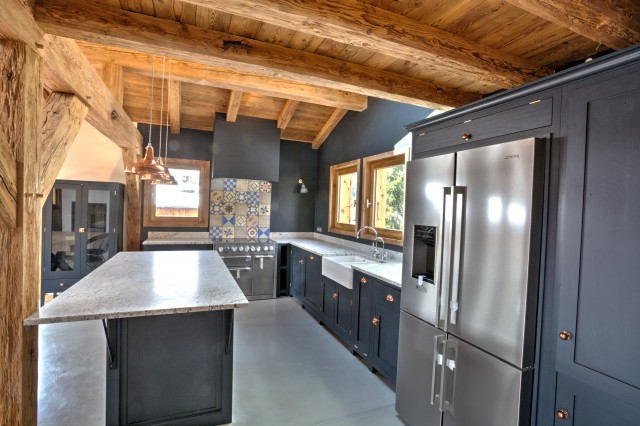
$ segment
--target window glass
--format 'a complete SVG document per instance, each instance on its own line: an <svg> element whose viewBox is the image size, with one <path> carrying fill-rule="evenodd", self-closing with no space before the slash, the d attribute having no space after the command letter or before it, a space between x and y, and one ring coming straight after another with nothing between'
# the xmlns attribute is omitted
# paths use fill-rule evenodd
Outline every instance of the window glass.
<svg viewBox="0 0 640 426"><path fill-rule="evenodd" d="M156 217L185 218L198 218L200 202L200 171L187 169L169 168L171 173L177 181L178 185L155 185L156 194L155 213Z"/></svg>
<svg viewBox="0 0 640 426"><path fill-rule="evenodd" d="M337 221L338 223L355 225L357 218L357 186L358 177L357 172L349 173L339 174L338 191Z"/></svg>
<svg viewBox="0 0 640 426"><path fill-rule="evenodd" d="M375 193L373 198L375 207L374 215L375 229L381 228L402 231L404 226L404 196L405 164L385 167L379 167L374 169L375 181Z"/></svg>

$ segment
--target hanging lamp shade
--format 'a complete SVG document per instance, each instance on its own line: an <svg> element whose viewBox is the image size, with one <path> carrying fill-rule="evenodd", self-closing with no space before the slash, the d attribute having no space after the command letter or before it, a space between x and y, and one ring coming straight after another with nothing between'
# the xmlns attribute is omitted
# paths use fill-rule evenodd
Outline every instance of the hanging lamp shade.
<svg viewBox="0 0 640 426"><path fill-rule="evenodd" d="M164 171L158 176L151 180L151 184L177 185L178 184L174 177L171 174L169 170L164 163L161 157L158 157L157 161L156 159L157 164L163 167Z"/></svg>
<svg viewBox="0 0 640 426"><path fill-rule="evenodd" d="M125 170L125 174L139 174L142 180L152 180L165 172L165 167L159 164L155 159L153 147L151 145L147 145L144 158L142 160L129 165Z"/></svg>

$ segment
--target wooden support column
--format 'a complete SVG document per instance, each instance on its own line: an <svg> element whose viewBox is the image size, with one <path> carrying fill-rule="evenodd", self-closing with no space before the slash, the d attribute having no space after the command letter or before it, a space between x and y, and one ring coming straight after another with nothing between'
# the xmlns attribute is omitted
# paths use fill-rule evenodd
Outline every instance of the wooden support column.
<svg viewBox="0 0 640 426"><path fill-rule="evenodd" d="M17 223L17 163L14 155L4 131L0 127L0 226L10 228L14 228Z"/></svg>
<svg viewBox="0 0 640 426"><path fill-rule="evenodd" d="M88 108L76 95L61 93L53 93L47 98L44 108L44 122L42 130L42 147L40 159L40 190L44 195L49 194L60 170L80 128L88 112Z"/></svg>
<svg viewBox="0 0 640 426"><path fill-rule="evenodd" d="M141 243L140 239L141 227L141 204L140 181L136 175L125 174L126 183L125 188L126 222L125 251L139 251ZM122 156L125 167L139 160L140 155L137 151L131 148L122 148Z"/></svg>
<svg viewBox="0 0 640 426"><path fill-rule="evenodd" d="M38 153L41 141L43 88L42 83L42 59L32 50L22 43L0 39L0 124L17 165L17 219L15 227L0 227L0 246L4 252L0 264L0 425L35 425L37 414L37 327L22 327L23 320L38 309L40 280L41 212L43 201L38 186Z"/></svg>

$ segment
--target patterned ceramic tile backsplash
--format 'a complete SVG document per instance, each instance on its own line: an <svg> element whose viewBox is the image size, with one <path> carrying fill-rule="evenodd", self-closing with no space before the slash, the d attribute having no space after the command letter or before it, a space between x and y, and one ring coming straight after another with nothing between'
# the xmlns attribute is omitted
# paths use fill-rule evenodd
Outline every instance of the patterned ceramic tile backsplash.
<svg viewBox="0 0 640 426"><path fill-rule="evenodd" d="M271 183L265 181L229 178L214 178L211 182L210 211L210 234L213 239L250 238L268 238L270 234L271 190Z"/></svg>

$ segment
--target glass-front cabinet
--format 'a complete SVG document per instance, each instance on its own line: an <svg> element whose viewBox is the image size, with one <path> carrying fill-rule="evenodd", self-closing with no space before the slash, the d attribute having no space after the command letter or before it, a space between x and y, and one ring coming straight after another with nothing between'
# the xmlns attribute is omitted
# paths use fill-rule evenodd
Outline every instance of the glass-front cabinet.
<svg viewBox="0 0 640 426"><path fill-rule="evenodd" d="M121 184L107 183L66 181L57 181L43 206L43 240L41 305L50 300L105 262L122 248L123 187Z"/></svg>

